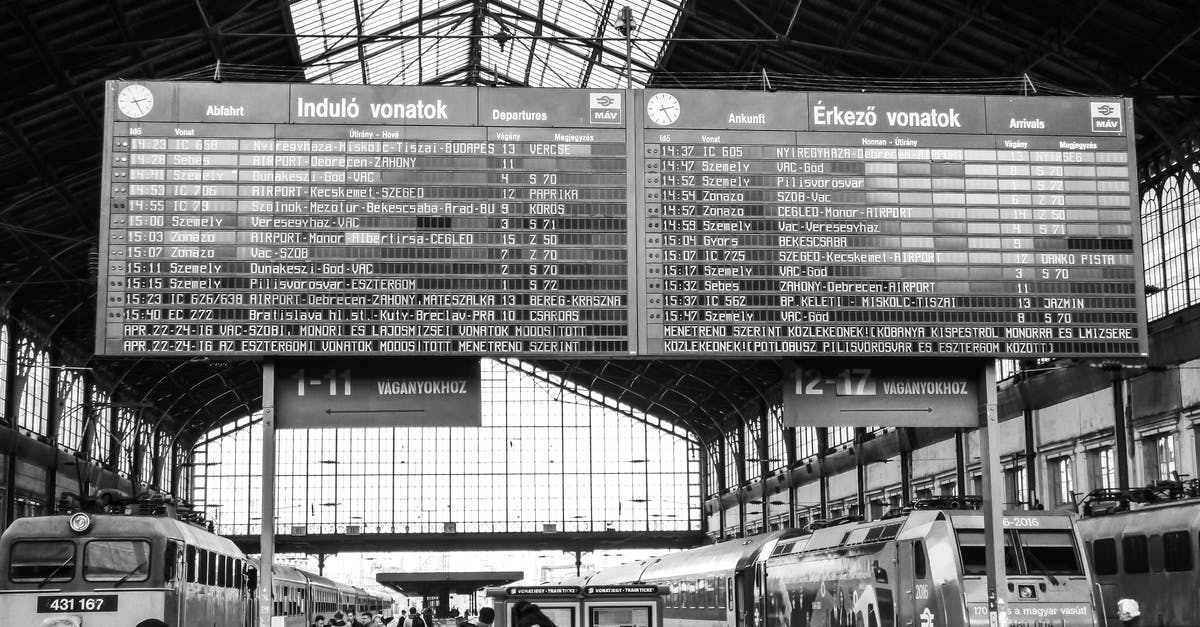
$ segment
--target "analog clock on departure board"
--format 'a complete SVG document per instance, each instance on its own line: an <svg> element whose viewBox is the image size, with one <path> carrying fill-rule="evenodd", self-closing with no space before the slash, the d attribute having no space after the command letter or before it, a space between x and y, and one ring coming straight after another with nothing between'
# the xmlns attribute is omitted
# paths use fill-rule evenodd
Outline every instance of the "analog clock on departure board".
<svg viewBox="0 0 1200 627"><path fill-rule="evenodd" d="M656 124L665 126L673 123L678 119L680 112L680 104L674 95L667 93L658 93L650 97L647 103L647 114L650 120Z"/></svg>
<svg viewBox="0 0 1200 627"><path fill-rule="evenodd" d="M123 114L131 118L141 118L148 114L153 107L154 99L152 92L146 87L142 85L129 85L120 91L118 98L118 107Z"/></svg>

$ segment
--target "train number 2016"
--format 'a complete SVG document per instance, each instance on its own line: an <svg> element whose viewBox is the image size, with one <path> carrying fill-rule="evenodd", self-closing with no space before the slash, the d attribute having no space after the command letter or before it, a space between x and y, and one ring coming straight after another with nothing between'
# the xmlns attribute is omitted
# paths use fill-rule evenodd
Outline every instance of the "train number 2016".
<svg viewBox="0 0 1200 627"><path fill-rule="evenodd" d="M1040 520L1034 517L1017 516L1019 517L1002 517L1002 526L1008 528L1031 528L1040 526Z"/></svg>

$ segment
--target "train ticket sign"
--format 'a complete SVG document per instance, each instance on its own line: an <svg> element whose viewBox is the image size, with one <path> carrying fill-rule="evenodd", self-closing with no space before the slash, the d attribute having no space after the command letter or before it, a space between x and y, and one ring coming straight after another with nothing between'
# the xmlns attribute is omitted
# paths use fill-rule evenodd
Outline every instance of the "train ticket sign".
<svg viewBox="0 0 1200 627"><path fill-rule="evenodd" d="M806 361L798 364L791 377L784 385L784 424L788 426L872 426L882 424L894 426L929 427L974 427L979 425L978 386L979 372L954 363L937 362L906 363L876 360L869 362L828 361Z"/></svg>
<svg viewBox="0 0 1200 627"><path fill-rule="evenodd" d="M106 125L97 352L104 355L213 355L254 357L298 355L665 357L873 356L1142 359L1148 352L1130 101L1124 99L834 93L762 93L673 90L557 90L204 83L109 82Z"/></svg>
<svg viewBox="0 0 1200 627"><path fill-rule="evenodd" d="M383 360L290 359L277 361L275 381L276 427L281 428L480 426L482 401L479 359L465 358L426 358L422 359Z"/></svg>

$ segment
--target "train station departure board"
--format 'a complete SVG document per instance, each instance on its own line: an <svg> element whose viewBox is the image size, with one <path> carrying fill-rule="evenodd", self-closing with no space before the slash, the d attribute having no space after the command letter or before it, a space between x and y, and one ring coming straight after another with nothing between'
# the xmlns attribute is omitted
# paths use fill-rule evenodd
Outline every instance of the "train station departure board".
<svg viewBox="0 0 1200 627"><path fill-rule="evenodd" d="M576 90L148 82L108 83L97 351L105 355L443 355L717 357L880 355L1121 358L1145 356L1147 347L1129 100L1088 98L652 90Z"/></svg>

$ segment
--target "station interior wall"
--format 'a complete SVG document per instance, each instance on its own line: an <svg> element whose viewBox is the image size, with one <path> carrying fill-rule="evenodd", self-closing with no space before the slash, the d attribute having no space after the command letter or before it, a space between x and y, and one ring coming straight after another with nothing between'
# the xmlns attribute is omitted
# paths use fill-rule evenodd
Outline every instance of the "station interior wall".
<svg viewBox="0 0 1200 627"><path fill-rule="evenodd" d="M1035 459L1036 490L1031 499L1027 494L1026 425L1023 412L1002 415L997 441L1000 448L1006 509L1048 508L1073 511L1075 503L1093 489L1117 487L1114 424L1114 396L1109 386L1031 410ZM1200 477L1200 358L1132 377L1121 384L1126 401L1129 485L1136 488L1165 480ZM828 510L822 517L818 481L795 481L795 525L801 525L815 519L858 515L869 521L904 503L900 454L864 466L865 508L860 511L858 475L855 468L827 476ZM789 476L781 470L764 498L755 479L734 490L737 504L713 495L708 502L707 533L714 538L737 537L786 526L789 522ZM971 429L962 437L967 482L960 493L957 483L956 438L945 438L911 451L911 497L980 495L982 491L979 432ZM827 451L827 459L854 455L852 443ZM1106 471L1101 471L1101 455L1108 455ZM762 499L768 500L764 522Z"/></svg>

